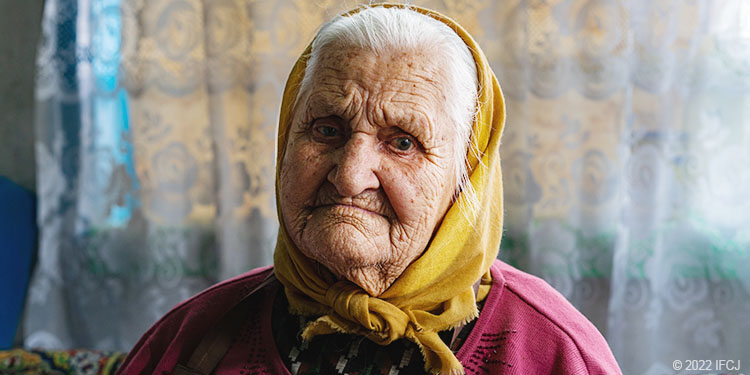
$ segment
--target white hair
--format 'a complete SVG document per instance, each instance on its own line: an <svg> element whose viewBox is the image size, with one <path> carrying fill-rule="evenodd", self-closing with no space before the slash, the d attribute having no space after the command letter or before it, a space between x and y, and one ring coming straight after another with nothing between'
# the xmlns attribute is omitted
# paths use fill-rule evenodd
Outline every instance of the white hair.
<svg viewBox="0 0 750 375"><path fill-rule="evenodd" d="M477 110L478 90L477 69L470 50L461 38L447 25L433 18L406 7L366 7L352 16L339 16L323 25L313 41L311 51L297 99L309 90L312 76L323 52L329 48L356 48L371 51L378 55L396 51L441 51L436 57L448 80L444 85L446 97L451 97L445 103L445 108L450 124L453 125L457 141L453 148L455 163L454 170L457 181L454 199L466 199L462 208L464 216L473 224L478 204L476 192L469 181L467 156L469 152L478 153L477 149L470 144L473 125Z"/></svg>

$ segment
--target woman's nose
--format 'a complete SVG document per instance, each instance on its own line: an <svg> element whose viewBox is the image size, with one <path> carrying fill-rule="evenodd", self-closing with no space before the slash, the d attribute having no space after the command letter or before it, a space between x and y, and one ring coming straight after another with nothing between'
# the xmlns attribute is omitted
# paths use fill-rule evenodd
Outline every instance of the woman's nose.
<svg viewBox="0 0 750 375"><path fill-rule="evenodd" d="M359 133L354 133L340 151L338 159L335 166L328 174L328 180L334 185L341 196L348 197L354 197L369 189L377 189L381 186L375 172L379 163L377 155L376 146L369 140L367 135Z"/></svg>

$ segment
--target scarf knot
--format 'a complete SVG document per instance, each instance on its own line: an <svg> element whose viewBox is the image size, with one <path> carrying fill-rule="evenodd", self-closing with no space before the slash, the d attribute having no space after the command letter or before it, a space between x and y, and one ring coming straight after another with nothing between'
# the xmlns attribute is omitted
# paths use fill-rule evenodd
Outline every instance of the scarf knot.
<svg viewBox="0 0 750 375"><path fill-rule="evenodd" d="M340 281L333 284L325 293L325 300L332 309L329 313L318 318L307 325L302 333L302 338L308 341L318 335L340 333L361 335L381 345L387 345L400 338L405 338L417 344L422 352L428 367L433 369L432 373L455 374L463 374L462 367L451 351L434 330L424 328L415 320L413 315L384 300L372 297L356 286L346 281Z"/></svg>
<svg viewBox="0 0 750 375"><path fill-rule="evenodd" d="M402 310L388 302L380 299L371 297L359 287L347 281L338 281L325 291L325 301L332 311L313 322L304 330L303 337L318 334L338 332L354 333L364 335L381 345L387 345L399 338L407 336L407 330L413 326L408 315Z"/></svg>

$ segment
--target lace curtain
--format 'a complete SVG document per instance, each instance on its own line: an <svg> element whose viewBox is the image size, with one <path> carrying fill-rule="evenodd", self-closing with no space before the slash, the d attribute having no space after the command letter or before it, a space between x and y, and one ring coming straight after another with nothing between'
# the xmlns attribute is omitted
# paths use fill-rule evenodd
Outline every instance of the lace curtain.
<svg viewBox="0 0 750 375"><path fill-rule="evenodd" d="M673 374L672 360L750 358L750 284L750 98L750 5L742 1L655 1L559 0L541 1L438 0L414 2L454 16L479 40L495 69L508 101L508 121L502 149L507 223L501 251L502 259L546 279L595 323L608 340L625 373ZM271 262L277 224L274 203L274 144L278 106L287 73L319 25L354 2L285 0L47 0L38 63L36 115L40 241L40 254L30 293L24 326L26 346L75 347L127 350L151 324L176 303L219 280Z"/></svg>
<svg viewBox="0 0 750 375"><path fill-rule="evenodd" d="M492 29L498 43L486 42L508 100L508 125L502 148L506 195L506 231L500 257L547 280L598 326L608 340L625 374L674 374L673 361L691 359L750 359L750 342L744 333L750 330L750 228L746 224L750 218L750 25L750 2L653 1L623 2L607 1L508 2L494 14L500 26Z"/></svg>

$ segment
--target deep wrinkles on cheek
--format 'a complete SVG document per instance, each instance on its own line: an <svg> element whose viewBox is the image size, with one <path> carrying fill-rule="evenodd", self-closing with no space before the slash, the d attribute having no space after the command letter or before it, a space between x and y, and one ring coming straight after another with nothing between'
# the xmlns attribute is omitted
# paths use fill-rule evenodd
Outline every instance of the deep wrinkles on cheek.
<svg viewBox="0 0 750 375"><path fill-rule="evenodd" d="M286 229L293 239L299 239L302 235L306 228L309 216L311 215L311 211L304 206L302 208L297 210L298 212L291 213L282 211L282 214L284 214L284 225L286 225ZM292 198L282 197L288 201Z"/></svg>
<svg viewBox="0 0 750 375"><path fill-rule="evenodd" d="M431 167L438 169L443 168L443 166L450 166L453 162L450 156L453 152L452 148L449 145L447 141L429 148L425 149L425 160L433 165Z"/></svg>
<svg viewBox="0 0 750 375"><path fill-rule="evenodd" d="M321 166L317 156L320 152L309 149L303 144L298 144L298 142L305 142L305 140L290 140L283 161L280 176L282 183L282 190L288 194L294 194L295 196L282 195L286 207L290 204L294 204L291 210L281 211L284 215L284 221L289 224L287 229L294 239L300 239L307 226L308 219L312 213L312 207L314 203L314 195L308 198L303 201L299 200L295 193L297 191L293 186L298 177L300 171L294 166L305 165L314 165L313 169L321 168L325 170L325 165ZM316 192L320 187L313 188Z"/></svg>
<svg viewBox="0 0 750 375"><path fill-rule="evenodd" d="M431 236L435 223L430 223L428 212L436 212L436 207L431 204L424 208L424 214L407 222L398 222L391 226L389 234L390 244L392 251L391 262L395 265L403 267L407 266L415 258L421 255ZM417 251L411 251L408 249L416 249Z"/></svg>
<svg viewBox="0 0 750 375"><path fill-rule="evenodd" d="M424 189L418 193L418 197L434 197L434 199L417 199L423 202L425 206L418 209L419 217L401 221L396 225L392 226L391 235L391 246L395 249L406 249L412 247L420 239L426 237L428 241L432 234L429 227L434 223L428 223L428 218L433 216L429 213L438 212L442 201L446 183L443 176L435 174L424 174L429 181L425 183L417 185L413 183L408 184L415 186L420 186ZM443 216L437 218L439 223Z"/></svg>
<svg viewBox="0 0 750 375"><path fill-rule="evenodd" d="M403 257L407 250L412 248L419 235L426 225L426 220L417 220L416 225L410 224L399 224L391 227L391 230L389 234L391 248L395 250L394 255L394 261Z"/></svg>
<svg viewBox="0 0 750 375"><path fill-rule="evenodd" d="M426 184L422 185L427 187L424 189L429 189L431 195L438 197L434 200L430 200L427 202L435 202L439 201L442 197L442 193L445 189L447 184L452 184L452 181L446 181L449 180L448 176L435 174L427 176L430 181Z"/></svg>
<svg viewBox="0 0 750 375"><path fill-rule="evenodd" d="M448 176L438 173L429 173L443 169L440 165L444 163L448 160L436 156L437 160L431 160L428 158L418 158L412 161L398 161L388 167L392 170L402 170L397 176L407 181L400 181L393 178L389 180L387 184L384 184L385 191L387 196L396 196L401 194L395 189L389 187L399 185L412 186L418 190L407 192L406 195L431 197L435 198L426 200L428 202L440 199L440 195L429 194L426 192L433 192L430 188L445 184L443 180ZM421 176L427 179L425 182L416 176ZM397 208L393 209L400 211L401 207ZM424 173L426 169L428 173Z"/></svg>
<svg viewBox="0 0 750 375"><path fill-rule="evenodd" d="M355 213L351 215L340 215L334 212L321 212L316 220L321 220L315 232L309 233L304 237L315 243L325 243L332 244L340 249L328 249L323 251L310 249L306 249L308 253L322 263L330 265L335 273L346 275L351 267L375 267L378 262L363 264L350 264L347 259L357 258L357 254L350 254L345 250L357 248L367 248L376 254L378 259L388 253L390 249L382 248L382 244L375 240L386 234L373 231L366 218L358 216L363 214ZM345 225L358 232L357 236L340 227L339 225Z"/></svg>

